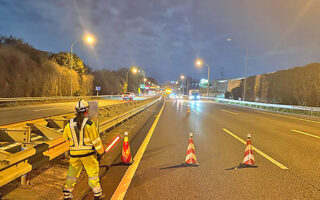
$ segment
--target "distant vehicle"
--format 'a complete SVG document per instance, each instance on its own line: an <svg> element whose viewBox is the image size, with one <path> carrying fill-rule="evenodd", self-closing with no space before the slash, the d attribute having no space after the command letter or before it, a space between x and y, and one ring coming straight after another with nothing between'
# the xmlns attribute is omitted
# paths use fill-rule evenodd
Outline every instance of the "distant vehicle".
<svg viewBox="0 0 320 200"><path fill-rule="evenodd" d="M171 93L170 96L171 99L176 99L177 97L177 95L175 93Z"/></svg>
<svg viewBox="0 0 320 200"><path fill-rule="evenodd" d="M122 99L125 100L133 100L134 96L135 97L134 93L128 92L124 93L122 93Z"/></svg>
<svg viewBox="0 0 320 200"><path fill-rule="evenodd" d="M200 98L200 91L198 90L189 90L189 99L192 100L199 100Z"/></svg>

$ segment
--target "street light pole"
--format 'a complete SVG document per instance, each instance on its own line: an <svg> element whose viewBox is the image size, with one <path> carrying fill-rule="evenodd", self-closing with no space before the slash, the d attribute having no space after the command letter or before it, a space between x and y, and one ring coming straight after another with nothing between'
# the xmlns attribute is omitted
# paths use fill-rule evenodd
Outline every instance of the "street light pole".
<svg viewBox="0 0 320 200"><path fill-rule="evenodd" d="M70 78L70 94L71 98L73 96L72 87L72 76L73 60L73 46L80 40L76 40L71 44L70 51L70 75L71 73Z"/></svg>
<svg viewBox="0 0 320 200"><path fill-rule="evenodd" d="M73 60L73 47L76 43L80 41L80 39L73 41L70 48L70 75L71 73L70 80L70 96L73 96L72 83L72 76ZM83 39L86 43L91 44L95 43L95 39L93 35L88 34L86 35L85 35Z"/></svg>
<svg viewBox="0 0 320 200"><path fill-rule="evenodd" d="M123 92L128 92L128 74L130 70L131 69L129 69L126 74L126 91Z"/></svg>
<svg viewBox="0 0 320 200"><path fill-rule="evenodd" d="M246 49L245 64L245 73L244 80L243 95L243 101L245 101L246 93L246 84L247 72L248 56L248 49L246 46L245 51ZM233 41L232 40L232 38L227 38L226 40L229 42Z"/></svg>
<svg viewBox="0 0 320 200"><path fill-rule="evenodd" d="M207 93L207 97L209 97L209 93L210 83L210 66L206 64L208 68L208 80Z"/></svg>
<svg viewBox="0 0 320 200"><path fill-rule="evenodd" d="M180 76L181 81L182 85L182 95L184 95L184 82L183 84L182 80L184 80L185 76L183 75Z"/></svg>
<svg viewBox="0 0 320 200"><path fill-rule="evenodd" d="M134 66L130 68L129 69L126 73L126 85L127 83L126 88L127 91L125 92L128 92L128 75L131 70L132 70L133 73L136 73L141 71L139 70Z"/></svg>
<svg viewBox="0 0 320 200"><path fill-rule="evenodd" d="M244 101L245 101L246 91L246 82L247 72L247 68L248 54L248 48L246 48L246 52L245 63L245 70L244 85L243 100Z"/></svg>
<svg viewBox="0 0 320 200"><path fill-rule="evenodd" d="M201 59L198 58L195 62L195 65L199 67L202 67L204 65L208 67L208 78L207 82L208 80L207 93L207 97L209 97L210 83L210 66Z"/></svg>

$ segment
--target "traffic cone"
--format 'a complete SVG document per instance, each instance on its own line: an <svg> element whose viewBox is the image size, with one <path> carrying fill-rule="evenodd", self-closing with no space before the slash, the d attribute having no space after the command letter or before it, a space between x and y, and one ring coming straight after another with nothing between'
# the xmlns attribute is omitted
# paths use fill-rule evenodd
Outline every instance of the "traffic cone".
<svg viewBox="0 0 320 200"><path fill-rule="evenodd" d="M124 135L124 141L122 150L122 154L121 158L122 162L120 163L124 164L128 164L131 165L133 161L132 160L130 149L128 136L128 132L125 132Z"/></svg>
<svg viewBox="0 0 320 200"><path fill-rule="evenodd" d="M190 106L188 104L187 113L188 114L190 114Z"/></svg>
<svg viewBox="0 0 320 200"><path fill-rule="evenodd" d="M245 167L256 167L255 164L251 142L251 134L248 134L247 137L246 149L245 150L244 158L241 164L240 165L240 166Z"/></svg>
<svg viewBox="0 0 320 200"><path fill-rule="evenodd" d="M195 149L193 141L193 135L194 134L190 133L189 138L189 142L187 151L185 160L184 165L191 166L198 166L198 164L196 160Z"/></svg>

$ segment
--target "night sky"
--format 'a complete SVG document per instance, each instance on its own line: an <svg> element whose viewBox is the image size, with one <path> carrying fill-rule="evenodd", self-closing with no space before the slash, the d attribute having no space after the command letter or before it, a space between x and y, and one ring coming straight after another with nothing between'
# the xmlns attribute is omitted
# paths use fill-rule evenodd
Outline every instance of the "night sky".
<svg viewBox="0 0 320 200"><path fill-rule="evenodd" d="M212 69L211 75L216 79L223 78L235 78L244 76L245 48L248 47L248 74L252 75L271 72L320 61L320 0L314 0L46 0L0 0L0 34L20 37L36 48L52 52L69 51L71 43L75 40L81 38L86 31L97 36L97 43L93 50L80 43L76 44L74 51L90 66L94 69L115 69L132 65L141 66L146 72L148 76L154 77L161 82L178 79L181 74L198 78L206 77L206 69L197 69L193 63L196 57L202 57ZM232 42L226 39L232 37Z"/></svg>

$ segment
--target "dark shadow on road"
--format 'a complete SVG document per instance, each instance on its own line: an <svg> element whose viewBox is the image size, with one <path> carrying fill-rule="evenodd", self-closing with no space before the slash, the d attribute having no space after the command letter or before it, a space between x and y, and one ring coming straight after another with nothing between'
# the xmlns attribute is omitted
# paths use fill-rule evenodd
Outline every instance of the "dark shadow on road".
<svg viewBox="0 0 320 200"><path fill-rule="evenodd" d="M131 163L123 163L121 162L113 163L109 168L112 166L126 166L127 167L131 165L134 161L130 164ZM102 165L102 166L99 167L106 167Z"/></svg>
<svg viewBox="0 0 320 200"><path fill-rule="evenodd" d="M197 165L189 165L182 163L182 164L165 167L161 168L158 168L162 170L167 169L172 169L186 167L197 167Z"/></svg>
<svg viewBox="0 0 320 200"><path fill-rule="evenodd" d="M252 168L256 168L259 166L255 166L245 165L241 163L237 166L225 169L226 170L235 170L239 169Z"/></svg>

